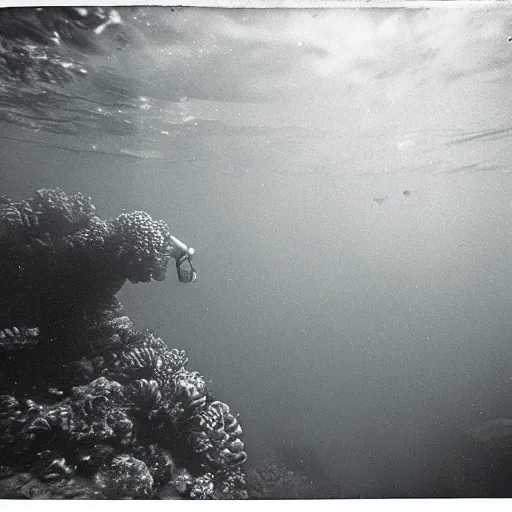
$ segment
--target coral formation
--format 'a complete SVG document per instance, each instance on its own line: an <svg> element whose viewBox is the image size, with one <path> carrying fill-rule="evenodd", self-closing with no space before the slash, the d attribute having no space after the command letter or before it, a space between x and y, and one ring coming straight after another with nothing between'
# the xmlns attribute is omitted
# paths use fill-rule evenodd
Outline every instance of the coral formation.
<svg viewBox="0 0 512 512"><path fill-rule="evenodd" d="M274 500L283 499L314 499L318 497L312 482L304 475L290 470L281 462L271 455L270 457L248 472L247 477L248 487L248 491L250 499L270 499Z"/></svg>
<svg viewBox="0 0 512 512"><path fill-rule="evenodd" d="M20 202L0 197L0 449L0 497L18 496L22 492L30 497L89 498L161 498L240 499L247 497L245 478L241 466L246 460L241 426L226 404L213 399L201 374L185 369L188 361L184 350L169 349L164 341L152 333L137 331L128 317L121 315L121 305L114 296L128 279L133 283L164 279L171 249L168 225L142 212L123 214L114 220L102 221L88 198L80 194L69 196L59 189L37 191L32 198Z"/></svg>

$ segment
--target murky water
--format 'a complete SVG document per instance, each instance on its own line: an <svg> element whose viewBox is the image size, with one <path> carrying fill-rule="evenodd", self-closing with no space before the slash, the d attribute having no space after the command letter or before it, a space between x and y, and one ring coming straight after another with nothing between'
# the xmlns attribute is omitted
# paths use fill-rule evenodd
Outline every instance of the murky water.
<svg viewBox="0 0 512 512"><path fill-rule="evenodd" d="M340 496L382 497L387 496L510 495L508 477L493 482L492 473L505 461L483 456L497 447L472 446L473 459L461 456L465 430L493 418L510 417L512 308L510 238L512 207L510 75L512 51L509 41L510 12L465 10L251 11L146 8L119 10L125 25L108 28L96 39L101 51L83 53L85 75L69 85L5 83L0 105L0 150L2 157L2 193L21 198L42 187L90 194L102 218L140 209L166 221L174 234L194 247L198 281L183 287L172 274L162 283L127 285L120 295L126 311L139 328L150 327L171 345L188 350L190 368L199 370L210 380L214 394L239 411L252 467L274 452L293 469L317 479L317 489Z"/></svg>

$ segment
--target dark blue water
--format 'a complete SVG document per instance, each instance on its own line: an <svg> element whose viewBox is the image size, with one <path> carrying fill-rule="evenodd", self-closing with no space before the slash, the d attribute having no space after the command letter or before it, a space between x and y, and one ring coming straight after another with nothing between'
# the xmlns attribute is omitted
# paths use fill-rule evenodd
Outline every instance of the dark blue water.
<svg viewBox="0 0 512 512"><path fill-rule="evenodd" d="M151 328L172 346L187 350L190 369L199 370L210 380L214 394L239 413L249 456L248 470L273 454L339 496L385 497L393 496L509 495L512 490L502 470L499 484L492 474L503 461L492 459L492 447L471 446L466 457L464 431L491 418L511 417L512 309L510 238L512 207L510 75L512 48L507 41L510 16L507 11L433 10L247 11L145 8L120 10L129 44L118 49L120 28L107 29L96 41L103 51L86 54L87 74L75 83L43 93L37 84L4 91L0 114L0 150L2 161L2 193L22 198L43 187L88 194L104 219L139 208L168 223L173 234L195 248L198 279L193 285L181 285L172 271L164 282L124 286L120 298L137 328Z"/></svg>

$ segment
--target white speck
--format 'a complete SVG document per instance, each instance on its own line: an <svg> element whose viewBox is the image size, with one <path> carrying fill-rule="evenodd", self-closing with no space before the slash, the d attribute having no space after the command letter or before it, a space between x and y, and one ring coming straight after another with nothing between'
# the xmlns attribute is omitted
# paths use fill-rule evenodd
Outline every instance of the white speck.
<svg viewBox="0 0 512 512"><path fill-rule="evenodd" d="M406 140L405 140L398 143L397 148L397 149L401 150L409 148L413 146L414 146L414 141L410 139Z"/></svg>
<svg viewBox="0 0 512 512"><path fill-rule="evenodd" d="M302 47L303 46L303 42L301 41L299 41L297 45L299 46L297 47Z"/></svg>
<svg viewBox="0 0 512 512"><path fill-rule="evenodd" d="M53 37L51 38L56 44L60 44L60 34L58 32L54 31L53 33Z"/></svg>

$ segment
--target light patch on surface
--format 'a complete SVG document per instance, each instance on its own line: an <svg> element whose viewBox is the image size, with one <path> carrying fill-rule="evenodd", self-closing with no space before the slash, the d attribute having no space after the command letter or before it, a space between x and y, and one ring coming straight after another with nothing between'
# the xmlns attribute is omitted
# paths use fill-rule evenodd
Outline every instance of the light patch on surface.
<svg viewBox="0 0 512 512"><path fill-rule="evenodd" d="M413 140L412 139L409 139L399 142L397 145L398 150L404 150L412 148L415 144Z"/></svg>

